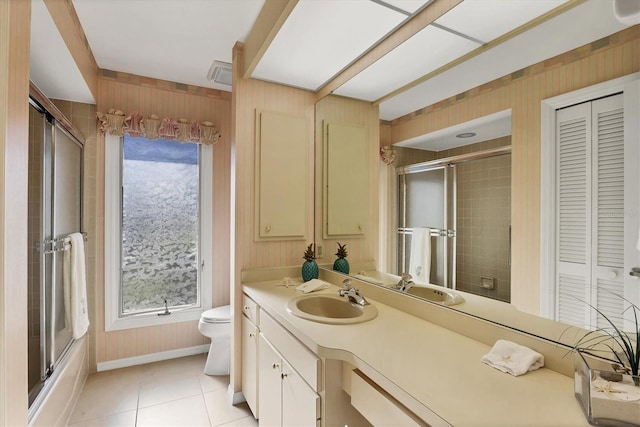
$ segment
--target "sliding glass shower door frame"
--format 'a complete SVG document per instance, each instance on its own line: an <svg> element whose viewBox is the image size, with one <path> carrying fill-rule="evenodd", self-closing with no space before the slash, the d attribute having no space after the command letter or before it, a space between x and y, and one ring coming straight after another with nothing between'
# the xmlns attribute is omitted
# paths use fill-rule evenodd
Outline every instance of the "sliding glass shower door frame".
<svg viewBox="0 0 640 427"><path fill-rule="evenodd" d="M397 267L406 268L407 264L406 243L406 235L412 231L407 226L407 199L406 176L412 174L437 170L444 170L444 189L444 224L442 235L444 239L444 253L449 255L444 257L444 286L456 289L457 277L457 222L458 178L457 165L461 163L498 156L506 155L511 153L511 146L502 147L484 150L396 168L396 177L398 196L398 222L396 232L400 255L400 260L396 261ZM397 271L398 275L404 271Z"/></svg>
<svg viewBox="0 0 640 427"><path fill-rule="evenodd" d="M456 178L455 165L447 164L430 164L433 162L427 162L399 168L396 169L397 176L399 200L398 204L399 208L397 232L401 250L401 259L398 274L405 272L408 264L407 255L407 235L412 234L412 229L409 225L407 214L407 175L437 171L442 171L443 175L442 179L443 217L443 228L433 228L433 224L420 224L421 227L428 227L432 229L432 236L444 237L443 244L443 286L447 288L455 287L455 268L450 268L451 265L455 266L456 247L455 242L455 229L451 226L456 224L456 209L455 205L456 195ZM455 206L450 206L452 200Z"/></svg>
<svg viewBox="0 0 640 427"><path fill-rule="evenodd" d="M39 357L40 379L35 383L35 373L29 377L29 406L33 404L46 385L46 381L54 372L74 341L65 314L62 274L63 251L59 239L75 231L80 231L82 226L83 163L84 149L83 143L50 114L38 101L30 97L29 102L36 120L42 119L41 134L34 143L40 145L38 155L30 153L30 170L38 169L40 175L37 183L30 184L30 191L39 192L38 214L38 238L29 242L32 256L39 259L39 310L39 332L40 350L39 355L34 355L32 348L29 357ZM69 189L69 183L73 183L73 188ZM37 280L30 276L30 281ZM35 228L35 223L29 226ZM35 127L40 130L39 124Z"/></svg>

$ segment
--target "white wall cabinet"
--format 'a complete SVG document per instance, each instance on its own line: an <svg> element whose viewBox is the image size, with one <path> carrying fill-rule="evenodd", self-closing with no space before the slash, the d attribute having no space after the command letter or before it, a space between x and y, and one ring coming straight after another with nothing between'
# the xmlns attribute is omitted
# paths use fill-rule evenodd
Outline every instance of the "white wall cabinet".
<svg viewBox="0 0 640 427"><path fill-rule="evenodd" d="M346 236L363 237L367 232L366 227L369 223L369 212L367 208L369 204L369 152L366 127L360 125L325 122L324 127L323 156L323 235L325 239L338 236Z"/></svg>
<svg viewBox="0 0 640 427"><path fill-rule="evenodd" d="M309 177L309 160L308 156L309 136L309 127L307 119L303 116L295 116L278 112L256 111L256 155L255 159L256 217L256 240L287 239L305 239L309 221L307 216Z"/></svg>

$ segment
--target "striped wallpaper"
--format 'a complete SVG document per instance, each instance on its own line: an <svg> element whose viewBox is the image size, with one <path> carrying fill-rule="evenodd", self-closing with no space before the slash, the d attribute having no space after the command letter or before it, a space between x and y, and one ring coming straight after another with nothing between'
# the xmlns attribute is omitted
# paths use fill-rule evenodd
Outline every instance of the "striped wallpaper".
<svg viewBox="0 0 640 427"><path fill-rule="evenodd" d="M539 309L540 189L540 124L541 101L545 99L629 74L640 71L640 26L636 25L620 32L537 64L417 111L393 121L391 125L391 141L396 142L461 123L510 108L512 113L512 303L522 310L537 314Z"/></svg>
<svg viewBox="0 0 640 427"><path fill-rule="evenodd" d="M213 242L213 306L229 304L230 276L230 243L231 111L231 95L226 92L148 78L105 70L101 70L98 82L98 97L97 111L105 112L112 108L128 112L138 111L144 115L156 114L161 117L185 118L200 121L211 120L223 136L214 147L214 168L213 207L214 211ZM86 166L88 171L95 171L95 186L87 191L87 197L95 198L96 262L96 310L97 314L96 337L96 363L205 344L209 341L199 333L196 321L118 331L104 332L104 325L104 137L99 137L97 141L96 157Z"/></svg>
<svg viewBox="0 0 640 427"><path fill-rule="evenodd" d="M285 113L308 118L308 140L300 142L309 144L308 159L299 159L308 163L308 194L313 194L313 129L315 96L312 92L257 80L240 78L243 68L243 43L236 43L233 54L233 77L232 112L233 116L232 153L232 193L236 199L231 201L235 209L232 221L235 270L231 273L235 292L231 298L235 312L241 313L241 273L242 269L301 265L304 251L307 245L313 241L313 198L309 197L307 208L308 216L306 235L305 240L255 241L255 224L254 169L255 155L255 109ZM234 339L232 351L231 383L233 390L241 390L241 339ZM232 335L239 338L241 331L241 316L235 316Z"/></svg>

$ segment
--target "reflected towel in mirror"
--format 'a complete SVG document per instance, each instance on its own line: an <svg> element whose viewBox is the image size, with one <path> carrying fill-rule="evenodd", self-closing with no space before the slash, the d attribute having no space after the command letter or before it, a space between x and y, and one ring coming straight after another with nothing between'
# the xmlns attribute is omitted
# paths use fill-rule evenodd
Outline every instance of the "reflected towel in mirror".
<svg viewBox="0 0 640 427"><path fill-rule="evenodd" d="M530 371L535 370L544 366L544 357L537 352L524 346L505 340L497 340L489 353L483 356L481 361L501 371L516 376L522 375Z"/></svg>
<svg viewBox="0 0 640 427"><path fill-rule="evenodd" d="M409 258L409 273L415 283L424 284L430 284L431 252L431 232L430 228L426 228L414 227L412 232L411 243Z"/></svg>

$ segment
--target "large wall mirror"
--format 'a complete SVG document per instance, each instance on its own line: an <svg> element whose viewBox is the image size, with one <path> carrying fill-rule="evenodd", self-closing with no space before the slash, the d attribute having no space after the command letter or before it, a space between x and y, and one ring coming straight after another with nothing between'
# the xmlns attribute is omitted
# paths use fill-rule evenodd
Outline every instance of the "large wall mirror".
<svg viewBox="0 0 640 427"><path fill-rule="evenodd" d="M512 300L512 293L521 292L520 283L512 281L512 258L535 253L523 245L513 248L512 177L521 165L512 157L511 111L507 110L394 145L395 160L390 166L381 160L379 148L389 124L375 119L377 108L369 103L333 96L324 97L316 106L316 166L322 165L322 123L334 119L368 128L370 148L370 190L367 206L369 214L366 232L361 236L327 236L322 232L327 223L316 220L316 243L322 250L319 265L331 269L336 241L347 245L351 267L350 276L394 290L403 272L411 273L415 281L454 291L463 298L447 307L572 346L580 330L568 326L590 329L599 327L589 303L610 310L608 314L625 330L633 330L633 320L623 314L626 303L618 294L640 306L640 279L629 274L632 268L640 266L640 253L637 248L640 205L637 170L630 163L640 161L639 148L629 142L638 140L638 125L630 122L629 117L638 117L640 88L637 74L595 89L585 89L543 101L548 116L541 119L541 180L533 186L540 189L541 209L530 216L540 220L540 247L534 255L540 258L539 308L520 310ZM583 172L617 187L611 194L605 187L576 189L558 173L565 159L560 148L560 128L567 121L558 113L577 100L581 103L621 91L620 99L602 108L608 111L625 111L620 117L615 158L602 158L602 165L617 164L616 176L610 179L597 166L597 148L584 148L590 157L581 164ZM316 173L316 218L322 205L327 183ZM581 191L591 194L590 206L573 199ZM431 303L442 304L429 295L408 292L410 298L422 298ZM587 249L600 244L603 253L572 252L575 248ZM567 249L572 255L588 260L584 265L566 258ZM566 212L574 203L584 204L574 210L578 217L567 217ZM490 137L478 139L468 134L485 135L486 129L491 129ZM591 212L594 218L580 219L580 212ZM564 238L568 234L588 239L577 241ZM415 236L422 236L422 245L416 242ZM464 143L465 135L471 143Z"/></svg>

